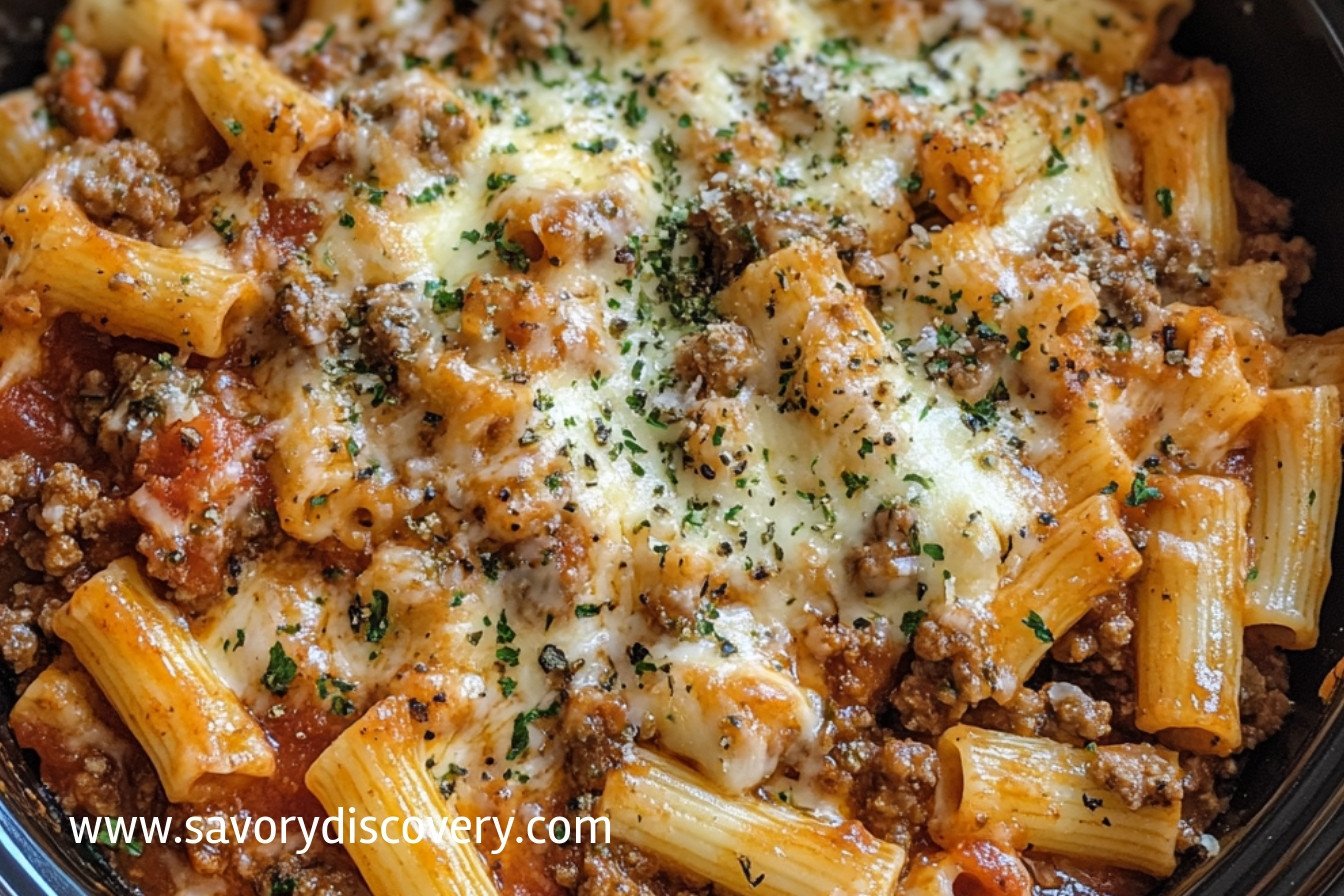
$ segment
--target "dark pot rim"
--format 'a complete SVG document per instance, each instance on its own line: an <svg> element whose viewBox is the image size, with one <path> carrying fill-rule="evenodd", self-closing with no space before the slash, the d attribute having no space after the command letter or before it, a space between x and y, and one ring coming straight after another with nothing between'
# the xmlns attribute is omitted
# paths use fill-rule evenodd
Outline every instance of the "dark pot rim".
<svg viewBox="0 0 1344 896"><path fill-rule="evenodd" d="M1258 780L1255 799L1221 837L1220 855L1192 866L1164 891L1168 896L1323 896L1344 892L1344 686L1328 706L1308 706L1322 670L1344 655L1344 606L1335 612L1337 629L1322 638L1331 648L1303 676L1294 673L1294 692L1301 715L1290 738L1281 733L1252 760L1250 774ZM69 842L63 817L49 795L40 788L7 727L0 724L0 896L131 896L96 849ZM1344 0L1257 0L1270 11L1255 15L1298 15L1314 46L1326 48L1321 61L1332 59L1340 85L1344 83ZM1331 583L1329 602L1344 605L1344 524L1341 520L1334 553L1338 574ZM4 46L20 64L37 56L34 46ZM53 5L45 0L2 0L21 11ZM1335 178L1344 181L1344 130L1334 136L1340 151ZM1243 0L1202 0L1201 6L1241 9ZM1314 316L1344 326L1344 308ZM1335 263L1344 272L1344 238L1335 240ZM0 688L0 711L7 711L13 684ZM1325 216L1344 226L1344 203ZM1339 292L1326 287L1317 294L1319 301ZM17 39L0 27L0 42ZM1198 48L1218 58L1215 44ZM1340 104L1338 94L1329 96L1331 104ZM0 59L0 83L6 73ZM1314 145L1305 151L1320 152L1322 148ZM1331 224L1322 220L1318 230Z"/></svg>

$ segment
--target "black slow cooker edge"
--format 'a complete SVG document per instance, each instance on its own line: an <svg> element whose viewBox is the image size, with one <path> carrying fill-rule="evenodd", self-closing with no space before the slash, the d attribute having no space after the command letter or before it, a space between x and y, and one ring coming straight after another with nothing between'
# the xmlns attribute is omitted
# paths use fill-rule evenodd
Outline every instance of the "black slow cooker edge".
<svg viewBox="0 0 1344 896"><path fill-rule="evenodd" d="M1299 302L1295 323L1303 331L1318 333L1344 324L1344 160L1344 0L1202 0L1176 37L1176 48L1186 55L1210 57L1232 69L1237 106L1231 133L1232 158L1277 193L1295 199L1297 232L1310 239L1320 252L1314 279ZM1166 896L1333 896L1344 893L1344 693L1327 708L1316 695L1320 683L1344 654L1344 573L1332 581L1323 612L1321 645L1317 651L1292 656L1292 695L1297 706L1284 730L1252 755L1227 817L1220 826L1222 849L1219 858L1188 866L1165 891ZM74 848L63 834L59 811L36 785L33 767L0 725L0 896L126 896L93 848ZM63 0L5 0L0 23L0 91L29 83L40 67L43 26ZM1333 551L1334 569L1344 571L1344 523L1337 530ZM7 710L13 686L0 688L0 710Z"/></svg>
<svg viewBox="0 0 1344 896"><path fill-rule="evenodd" d="M1319 250L1313 279L1298 302L1293 324L1303 332L1322 332L1344 324L1344 158L1344 0L1204 0L1184 24L1174 44L1184 55L1209 57L1231 68L1236 106L1230 135L1231 157L1277 193L1294 199L1295 231L1308 238ZM1321 644L1315 652L1291 654L1293 714L1282 732L1251 755L1223 829L1221 856L1198 865L1167 889L1170 896L1322 896L1344 891L1344 698L1326 707L1317 695L1321 683L1344 654L1344 527L1338 526L1331 556L1336 572L1323 607Z"/></svg>

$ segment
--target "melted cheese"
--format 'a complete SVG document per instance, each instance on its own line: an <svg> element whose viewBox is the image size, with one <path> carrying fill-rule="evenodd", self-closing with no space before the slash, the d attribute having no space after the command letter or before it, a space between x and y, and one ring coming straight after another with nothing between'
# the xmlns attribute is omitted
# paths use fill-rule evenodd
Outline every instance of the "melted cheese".
<svg viewBox="0 0 1344 896"><path fill-rule="evenodd" d="M297 793L304 764L346 725L390 696L412 722L399 725L467 816L587 811L598 737L648 744L695 766L723 792L755 795L853 822L890 814L883 786L889 736L939 735L981 699L1003 702L1013 724L1025 725L1019 693L1049 645L1089 609L1082 599L1133 574L1140 560L1117 524L1158 528L1143 505L1162 497L1147 477L1247 474L1243 458L1283 337L1283 265L1218 269L1172 205L1169 186L1136 203L1153 168L1146 140L1117 88L1160 24L1102 14L1064 22L1024 6L983 0L309 0L309 19L266 47L287 26L226 4L176 4L166 45L126 50L146 11L128 11L126 34L91 34L87 15L58 38L122 57L109 63L109 88L127 131L152 146L173 175L120 184L154 153L82 139L52 156L34 195L86 206L92 222L173 247L255 285L229 312L226 357L117 359L106 403L82 382L113 497L157 465L135 454L145 439L181 436L187 459L176 482L158 474L126 499L152 572L177 585L176 603L227 684L275 737L277 776L262 786ZM55 665L16 708L16 727L47 726L75 754L100 745L121 760L132 745L96 719L90 682ZM281 884L274 861L285 851L252 843L234 853L171 854L157 867L164 893ZM52 371L35 295L16 294L0 307L0 390ZM282 94L270 117L205 83L183 47L230 41ZM52 119L101 117L85 56L55 46ZM503 893L560 892L554 850L513 850L491 860ZM57 548L106 524L46 492L31 517ZM227 556L227 594L164 565ZM167 427L229 416L208 449ZM260 788L221 785L221 804L251 814ZM1037 696L1060 709L1088 696L1073 684L1049 683ZM1093 585L1073 567L1124 553ZM1225 90L1225 73L1198 61L1190 75ZM1240 302L1219 294L1238 272L1252 280ZM125 321L91 321L109 332L139 332ZM12 275L24 241L0 255ZM918 663L901 664L917 630Z"/></svg>
<svg viewBox="0 0 1344 896"><path fill-rule="evenodd" d="M717 38L689 4L672 4L658 43L615 49L604 29L568 28L561 49L482 84L454 83L416 62L434 42L433 15L402 3L395 39L409 69L374 87L391 104L415 91L452 90L477 130L441 168L391 140L385 123L356 116L342 137L352 170L338 186L301 185L329 220L303 261L352 319L398 290L413 306L395 381L362 365L362 323L318 348L273 351L260 362L261 411L275 423L281 523L289 535L309 544L331 537L372 552L369 568L353 579L332 574L301 548L266 554L247 565L236 593L194 626L229 681L261 716L286 710L261 684L272 645L279 643L311 684L299 699L364 708L417 667L447 670L475 720L443 745L435 767L468 769L460 788L489 806L545 790L562 757L545 733L560 699L553 659L562 654L574 688L597 687L626 703L632 723L736 790L756 787L786 758L803 779L783 782L799 802L838 814L813 787L828 699L813 636L819 626L880 627L892 639L911 613L949 598L984 603L998 586L1000 555L1051 500L1005 442L1006 430L968 427L962 397L912 364L901 345L932 343L936 317L892 297L910 285L895 250L928 237L911 222L919 132L864 127L877 96L890 96L914 122L948 121L1049 71L1057 55L983 27L977 4L958 4L921 24L933 52L907 59L854 39L810 4L777 3L787 41L752 48ZM882 347L870 385L896 398L875 408L862 433L825 425L760 388L709 403L675 373L678 346L701 328L674 310L668 269L683 266L693 247L683 238L686 216L730 199L738 184L762 172L797 214L855 224L880 241ZM488 278L521 278L545 292L556 355L524 372L490 323L498 309L485 300L484 329L468 340L463 296ZM911 576L867 597L852 573L853 553L870 540L873 515L888 502L910 510L919 539ZM997 237L1008 251L1028 246L1074 184L1064 179L1028 199ZM520 490L549 510L506 545L493 508ZM488 389L522 390L502 440L474 416ZM447 392L445 363L457 351L488 379L466 393ZM771 66L796 105L768 118L758 85ZM697 436L702 450L738 452L711 480L685 461ZM535 259L514 228L531 226L546 245L546 226L565 257ZM362 82L325 87L325 100L339 102L370 87ZM226 206L243 221L256 214L256 196ZM359 42L357 28L344 21L334 40Z"/></svg>

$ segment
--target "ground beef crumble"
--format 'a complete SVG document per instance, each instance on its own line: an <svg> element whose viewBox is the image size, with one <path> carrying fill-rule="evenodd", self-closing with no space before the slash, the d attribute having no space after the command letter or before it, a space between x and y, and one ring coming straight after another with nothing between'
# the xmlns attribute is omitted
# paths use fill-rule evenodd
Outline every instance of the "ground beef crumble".
<svg viewBox="0 0 1344 896"><path fill-rule="evenodd" d="M1180 759L1184 774L1183 781L1182 815L1177 850L1184 851L1198 846L1202 835L1216 819L1226 811L1229 805L1229 784L1238 774L1240 763L1234 759L1185 754Z"/></svg>
<svg viewBox="0 0 1344 896"><path fill-rule="evenodd" d="M1278 731L1292 708L1292 703L1287 694L1289 681L1287 660L1282 652L1266 644L1252 634L1247 637L1245 654L1243 660L1241 686L1239 703L1241 712L1243 747L1247 750L1254 749Z"/></svg>
<svg viewBox="0 0 1344 896"><path fill-rule="evenodd" d="M912 582L919 572L919 561L910 534L915 522L915 516L908 507L894 504L880 508L873 516L868 540L852 551L848 559L851 574L863 588L866 596L878 596L903 583Z"/></svg>
<svg viewBox="0 0 1344 896"><path fill-rule="evenodd" d="M921 733L938 734L955 724L969 708L990 697L993 687L990 677L995 670L985 652L985 641L971 633L953 630L927 617L920 623L913 641L916 658L896 689L891 701L906 728Z"/></svg>
<svg viewBox="0 0 1344 896"><path fill-rule="evenodd" d="M318 277L300 266L293 265L286 268L282 275L284 279L277 291L277 312L283 329L301 345L311 347L334 343L335 333L348 322L347 311L340 297Z"/></svg>
<svg viewBox="0 0 1344 896"><path fill-rule="evenodd" d="M1135 610L1132 597L1124 592L1115 592L1098 598L1095 605L1078 624L1056 640L1051 650L1051 656L1059 663L1076 666L1083 665L1088 671L1101 672L1119 671L1128 668L1132 653L1129 649L1133 638Z"/></svg>
<svg viewBox="0 0 1344 896"><path fill-rule="evenodd" d="M570 692L561 715L559 736L566 748L565 768L574 791L581 793L600 790L608 773L626 762L628 749L633 742L636 731L627 719L625 707L610 695L595 689L581 689Z"/></svg>
<svg viewBox="0 0 1344 896"><path fill-rule="evenodd" d="M1077 685L1061 682L1050 682L1038 690L1022 687L1009 702L1002 705L987 701L971 709L964 718L967 723L1022 735L1041 736L1077 746L1104 741L1111 733L1112 706L1106 701L1096 698Z"/></svg>
<svg viewBox="0 0 1344 896"><path fill-rule="evenodd" d="M464 99L441 82L421 79L412 75L398 74L366 87L352 91L345 100L356 115L369 118L381 125L392 139L435 169L451 169L460 161L479 131Z"/></svg>
<svg viewBox="0 0 1344 896"><path fill-rule="evenodd" d="M938 757L934 748L921 742L885 735L860 784L860 819L874 835L909 848L918 834L927 824L932 812L934 794L939 774Z"/></svg>
<svg viewBox="0 0 1344 896"><path fill-rule="evenodd" d="M1078 745L1101 741L1108 737L1111 731L1112 707L1108 702L1094 698L1077 686L1061 683L1051 683L1041 690L1046 694L1051 713L1042 732L1048 736L1061 741Z"/></svg>
<svg viewBox="0 0 1344 896"><path fill-rule="evenodd" d="M715 891L708 885L695 886L665 871L662 863L633 847L618 843L587 848L579 874L577 896L707 896Z"/></svg>
<svg viewBox="0 0 1344 896"><path fill-rule="evenodd" d="M285 893L291 896L363 896L369 892L361 877L353 868L340 866L324 860L325 856L314 859L297 856L289 856L280 860L254 879L253 886L257 896L271 896L278 893Z"/></svg>
<svg viewBox="0 0 1344 896"><path fill-rule="evenodd" d="M740 324L730 322L712 323L704 330L685 338L678 347L676 359L676 370L682 381L695 387L698 393L729 397L737 396L759 363L759 353L748 330Z"/></svg>
<svg viewBox="0 0 1344 896"><path fill-rule="evenodd" d="M1282 286L1284 297L1289 303L1298 297L1306 283L1310 281L1315 260L1315 249L1302 237L1287 238L1283 235L1292 227L1292 202L1277 196L1265 186L1250 178L1242 168L1233 166L1233 183L1239 226L1245 235L1242 244L1242 261L1276 261L1285 265L1286 273Z"/></svg>
<svg viewBox="0 0 1344 896"><path fill-rule="evenodd" d="M1161 295L1157 288L1158 268L1146 252L1133 252L1123 229L1118 228L1110 240L1080 218L1070 215L1053 221L1045 238L1044 249L1045 255L1060 264L1064 270L1085 273L1097 289L1102 307L1114 318L1131 326L1142 323L1147 306L1161 304Z"/></svg>
<svg viewBox="0 0 1344 896"><path fill-rule="evenodd" d="M34 500L38 495L41 483L40 472L37 462L29 455L23 453L0 460L0 514L9 511L15 507L17 503Z"/></svg>
<svg viewBox="0 0 1344 896"><path fill-rule="evenodd" d="M30 610L0 604L0 655L15 672L20 675L34 668L40 657L42 644L35 622L35 614Z"/></svg>
<svg viewBox="0 0 1344 896"><path fill-rule="evenodd" d="M77 147L78 171L71 184L71 196L96 223L111 230L140 239L162 236L178 215L181 199L176 184L161 171L160 159L152 147L140 141L126 140L99 145L82 141Z"/></svg>
<svg viewBox="0 0 1344 896"><path fill-rule="evenodd" d="M733 179L724 174L715 174L702 192L687 222L691 233L696 237L702 256L702 266L710 282L718 287L731 282L750 264L783 248L807 239L823 239L835 248L852 280L867 282L861 275L872 268L868 235L862 226L845 217L828 219L809 209L793 205L770 180L762 177L746 180Z"/></svg>
<svg viewBox="0 0 1344 896"><path fill-rule="evenodd" d="M859 820L875 835L909 847L919 837L929 818L938 777L938 761L936 751L932 746L912 737L887 729L868 708L858 705L838 707L825 727L822 742L828 748L825 760L813 784L841 804L851 806Z"/></svg>
<svg viewBox="0 0 1344 896"><path fill-rule="evenodd" d="M15 547L27 566L56 580L72 591L102 563L110 562L124 545L123 539L116 537L128 521L123 500L100 480L89 475L73 463L56 463L47 471L40 470L21 454L0 465L0 476L9 480L0 484L0 505L26 502L25 528L16 538Z"/></svg>
<svg viewBox="0 0 1344 896"><path fill-rule="evenodd" d="M125 519L124 506L119 499L108 496L102 483L86 474L74 464L60 463L54 466L42 484L39 496L39 506L29 515L42 535L34 534L20 542L19 549L31 567L58 578L73 572L85 558L84 544L95 541Z"/></svg>
<svg viewBox="0 0 1344 896"><path fill-rule="evenodd" d="M1182 781L1173 775L1170 763L1153 746L1146 744L1118 744L1099 751L1096 760L1089 769L1089 774L1098 785L1119 796L1128 808L1135 810L1148 806L1167 806L1182 798Z"/></svg>

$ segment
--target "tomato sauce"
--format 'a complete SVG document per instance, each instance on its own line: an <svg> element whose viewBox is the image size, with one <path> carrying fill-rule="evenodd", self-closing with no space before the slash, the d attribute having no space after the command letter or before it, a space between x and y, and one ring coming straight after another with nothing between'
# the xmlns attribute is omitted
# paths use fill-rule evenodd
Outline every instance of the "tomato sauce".
<svg viewBox="0 0 1344 896"><path fill-rule="evenodd" d="M141 340L115 339L100 333L70 313L54 320L42 337L43 365L38 377L13 384L0 392L0 457L26 452L44 466L60 462L87 462L94 449L71 413L81 399L80 390L86 374L92 371L112 372L114 355L121 350L155 355L158 346Z"/></svg>
<svg viewBox="0 0 1344 896"><path fill-rule="evenodd" d="M304 774L317 757L344 729L350 720L333 714L320 707L289 707L283 715L262 719L262 723L276 749L277 767L274 775L267 778L234 777L217 783L208 796L196 805L201 813L217 812L238 816L245 813L253 817L323 819L327 813L304 785Z"/></svg>
<svg viewBox="0 0 1344 896"><path fill-rule="evenodd" d="M114 356L119 351L132 351L154 356L156 344L138 340L116 340L94 329L74 314L65 314L54 320L42 337L45 360L42 380L68 396L78 388L80 380L87 371L98 370L108 373L112 372Z"/></svg>
<svg viewBox="0 0 1344 896"><path fill-rule="evenodd" d="M1142 896L1151 892L1154 882L1152 878L1137 872L1120 869L1086 865L1056 856L1039 856L1026 859L1036 880L1035 896Z"/></svg>
<svg viewBox="0 0 1344 896"><path fill-rule="evenodd" d="M311 244L315 238L317 229L322 225L323 217L320 209L312 200L268 197L266 201L264 213L260 222L262 232L278 249L284 257L290 257Z"/></svg>
<svg viewBox="0 0 1344 896"><path fill-rule="evenodd" d="M70 419L57 396L49 386L37 380L28 380L16 384L0 392L0 456L11 456L18 453L27 453L44 466L58 462L77 459L86 449L83 437Z"/></svg>
<svg viewBox="0 0 1344 896"><path fill-rule="evenodd" d="M1025 867L1017 857L991 842L975 840L962 842L951 850L962 872L954 883L954 896L1032 896L1033 882Z"/></svg>
<svg viewBox="0 0 1344 896"><path fill-rule="evenodd" d="M210 594L222 588L225 561L236 546L237 520L229 517L237 512L239 494L251 495L240 512L246 513L259 502L267 501L272 489L263 463L255 457L256 432L244 423L214 411L205 411L189 421L175 422L142 443L135 469L148 496L175 520L189 525L164 529L155 514L142 519L151 551L147 553L152 573L194 594Z"/></svg>
<svg viewBox="0 0 1344 896"><path fill-rule="evenodd" d="M525 825L532 815L519 811L514 817L514 826L509 835L512 839L495 855L500 846L499 838L492 824L482 825L483 841L479 846L501 886L501 893L507 896L564 896L566 890L558 885L550 871L547 852L555 852L557 848L527 842L517 843L519 837L526 839ZM538 817L554 818L565 814L563 805L556 801L547 806L534 806ZM544 828L538 827L535 836L541 836Z"/></svg>

